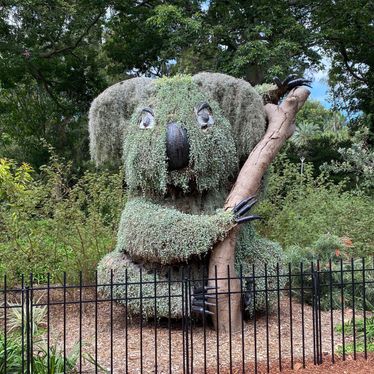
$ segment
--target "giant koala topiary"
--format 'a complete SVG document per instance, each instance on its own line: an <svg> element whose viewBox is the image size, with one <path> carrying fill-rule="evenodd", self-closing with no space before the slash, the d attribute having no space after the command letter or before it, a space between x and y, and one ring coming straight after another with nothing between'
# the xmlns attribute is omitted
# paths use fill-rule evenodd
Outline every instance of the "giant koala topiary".
<svg viewBox="0 0 374 374"><path fill-rule="evenodd" d="M143 287L142 312L144 316L154 315L154 302L146 297L154 295L154 276L160 282L157 287L157 296L168 295L170 286L172 292L180 293L181 285L174 279L180 279L180 269L187 263L195 273L215 244L224 238L236 224L258 218L247 213L255 201L250 199L243 203L244 209L225 211L221 209L241 166L265 132L266 120L262 98L248 82L222 74L200 73L194 76L179 76L159 79L135 78L121 82L110 87L95 99L91 107L89 117L90 147L92 159L98 164L122 161L125 169L125 180L128 190L128 202L124 208L119 226L117 248L102 259L98 267L99 283L109 283L112 271L114 285L113 291L115 299L127 299L128 314L138 314L140 299L130 299L139 295L139 286L131 283L139 281L141 268L142 282L148 282ZM282 253L279 245L256 235L250 224L245 224L241 230L236 249L236 266L242 266L243 275L251 276L253 263L260 272L264 263L268 263L268 274L275 273L276 262L282 262ZM182 316L182 306L179 298L160 298L157 303L157 316ZM264 308L265 300L257 299L258 309ZM126 287L122 286L126 275L130 284Z"/></svg>

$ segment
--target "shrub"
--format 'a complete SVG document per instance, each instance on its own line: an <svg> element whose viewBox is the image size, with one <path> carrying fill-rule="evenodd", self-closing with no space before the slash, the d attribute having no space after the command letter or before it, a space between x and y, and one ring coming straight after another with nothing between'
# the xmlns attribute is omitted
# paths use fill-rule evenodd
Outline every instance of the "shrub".
<svg viewBox="0 0 374 374"><path fill-rule="evenodd" d="M311 274L311 269L319 271L318 279L320 287L319 291L320 303L322 309L339 309L343 307L352 307L354 304L357 309L363 309L364 304L367 310L374 310L374 289L366 285L364 292L363 275L363 259L352 260L350 257L350 242L345 238L341 239L333 235L322 235L311 247L305 248L298 246L291 246L286 249L287 260L291 263L291 272L295 275L292 281L293 294L301 301L301 285L304 289L303 294L304 301L308 303L312 303L313 297L313 280ZM373 271L367 269L372 269L372 259L369 257L365 263L365 280L368 284L374 281L374 275ZM301 261L303 264L303 277L301 274ZM330 258L331 260L331 273L330 270Z"/></svg>
<svg viewBox="0 0 374 374"><path fill-rule="evenodd" d="M79 359L79 354L78 345L76 344L71 352L64 357L63 352L55 345L47 347L44 340L39 336L34 336L34 350L32 358L32 372L36 374L59 374L64 372L64 368L66 368L66 373L77 373L76 367ZM3 335L0 335L0 373L5 373L5 367L7 374L14 374L27 373L26 360L26 349L23 349L22 338L21 336L13 333L7 336L6 347ZM92 357L86 354L82 355L86 361L93 362ZM48 366L48 358L49 360L49 369ZM24 363L22 366L22 360Z"/></svg>
<svg viewBox="0 0 374 374"><path fill-rule="evenodd" d="M9 304L10 310L8 317L9 328L5 347L4 335L0 334L0 373L7 373L27 373L26 360L26 356L27 352L22 343L22 334L26 341L26 328L22 317L22 313L26 316L25 306L17 308L17 304ZM56 346L47 347L43 335L43 330L41 327L45 319L47 311L47 307L32 307L32 311L33 319L30 331L33 337L33 343L35 348L32 359L32 369L35 374L43 374L47 373L56 374L64 372L64 355L60 352ZM68 373L73 373L79 357L78 351L73 349L71 353L67 355L65 362L66 368ZM50 366L48 371L48 356Z"/></svg>
<svg viewBox="0 0 374 374"><path fill-rule="evenodd" d="M351 254L356 256L370 255L374 253L374 244L372 240L374 236L374 205L373 199L362 195L356 195L348 192L342 193L336 190L327 188L322 186L302 195L297 199L293 201L287 199L284 203L283 209L270 218L267 224L271 230L267 233L270 238L274 240L278 240L284 247L295 244L303 246L308 246L316 240L322 235L331 233L339 237L349 237L352 241Z"/></svg>
<svg viewBox="0 0 374 374"><path fill-rule="evenodd" d="M336 133L330 132L322 132L314 134L308 138L304 143L300 144L296 143L295 139L287 144L284 151L287 155L287 158L293 163L300 163L300 158L304 157L306 161L313 164L314 175L316 176L320 174L320 168L324 163L328 163L333 160L340 161L343 159L342 155L339 151L339 149L345 149L350 147L352 143L346 132L341 132ZM346 175L345 173L339 173L333 178L336 183L343 180Z"/></svg>
<svg viewBox="0 0 374 374"><path fill-rule="evenodd" d="M33 170L26 165L17 166L14 162L2 159L0 165L0 224L1 228L0 245L0 275L8 273L10 282L14 281L20 274L32 272L36 281L46 281L46 273L51 272L51 281L57 281L65 270L70 281L77 280L81 269L85 279L93 279L98 261L115 247L117 226L124 202L122 183L123 178L122 173L110 174L106 172L85 172L78 181L71 173L71 164L64 164L53 155L50 164L43 167L41 175L38 179Z"/></svg>
<svg viewBox="0 0 374 374"><path fill-rule="evenodd" d="M350 336L348 337L353 338L353 332L355 327L356 337L356 352L360 353L365 352L365 337L366 339L366 348L368 352L374 352L374 317L372 316L365 320L362 318L356 319L354 326L352 319L344 324L344 330L345 336ZM350 354L354 353L354 342L350 342L345 344L345 353ZM336 332L342 333L343 329L342 323L336 327ZM342 346L339 346L337 352L341 354L344 352Z"/></svg>
<svg viewBox="0 0 374 374"><path fill-rule="evenodd" d="M265 198L258 207L257 211L264 219L263 223L258 224L259 232L270 239L280 242L284 248L296 245L303 247L311 246L321 235L328 234L350 238L352 244L348 252L355 257L370 255L374 254L374 204L373 197L354 191L343 191L343 185L333 185L323 173L318 177L313 177L313 168L311 164L306 163L302 174L299 165L291 164L282 154L272 167L268 180L268 188Z"/></svg>
<svg viewBox="0 0 374 374"><path fill-rule="evenodd" d="M8 324L6 344L4 335L0 333L0 373L7 373L11 374L28 373L28 369L26 364L27 356L27 350L23 342L27 340L27 330L32 337L33 344L32 361L32 372L36 374L59 374L64 372L73 374L78 372L76 367L79 359L79 344L75 343L73 347L66 356L57 342L47 345L45 334L46 330L43 326L45 326L47 311L47 306L31 306L39 303L40 299L32 301L30 298L30 314L32 313L32 325L28 331L24 321L24 317L27 313L26 306L15 303L8 303ZM96 363L94 359L88 352L83 352L82 359L92 364ZM99 372L106 372L106 370L98 363Z"/></svg>
<svg viewBox="0 0 374 374"><path fill-rule="evenodd" d="M326 163L321 166L321 170L329 171L333 175L342 174L349 176L351 185L372 195L374 191L374 150L368 143L368 131L364 129L364 131L356 133L353 138L353 144L349 147L338 147L339 159L332 159L330 163Z"/></svg>

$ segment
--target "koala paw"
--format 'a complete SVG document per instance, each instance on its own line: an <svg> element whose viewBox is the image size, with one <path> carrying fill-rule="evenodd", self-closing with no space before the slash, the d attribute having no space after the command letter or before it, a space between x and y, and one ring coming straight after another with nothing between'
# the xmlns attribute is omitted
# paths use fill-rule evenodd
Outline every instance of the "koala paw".
<svg viewBox="0 0 374 374"><path fill-rule="evenodd" d="M248 311L252 309L253 305L254 285L254 278L252 277L247 277L245 283L245 290L242 295L243 309L244 311Z"/></svg>
<svg viewBox="0 0 374 374"><path fill-rule="evenodd" d="M213 315L214 313L209 310L208 307L211 306L216 306L216 303L212 303L208 301L211 299L216 299L216 294L214 293L208 293L209 290L216 290L216 287L212 287L204 286L205 287L200 287L194 288L192 299L191 308L192 312L195 312L201 314L209 315Z"/></svg>
<svg viewBox="0 0 374 374"><path fill-rule="evenodd" d="M243 200L236 205L235 205L233 209L234 217L235 222L239 224L242 223L248 222L254 220L261 219L261 217L257 215L246 215L247 211L248 213L252 207L256 204L257 200L254 196L251 196Z"/></svg>
<svg viewBox="0 0 374 374"><path fill-rule="evenodd" d="M293 75L289 75L286 79L282 81L277 77L274 78L273 81L282 92L288 92L294 88L301 86L306 86L311 88L311 83L312 81L307 79L301 78L297 78L297 76L292 74Z"/></svg>

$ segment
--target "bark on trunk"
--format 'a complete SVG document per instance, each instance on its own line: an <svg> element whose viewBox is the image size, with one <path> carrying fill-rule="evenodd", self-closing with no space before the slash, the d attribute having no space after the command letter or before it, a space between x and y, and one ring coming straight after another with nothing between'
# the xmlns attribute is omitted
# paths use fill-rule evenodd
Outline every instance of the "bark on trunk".
<svg viewBox="0 0 374 374"><path fill-rule="evenodd" d="M300 87L291 91L281 105L267 104L265 110L268 121L268 127L264 136L252 151L242 168L234 185L225 202L224 209L231 209L239 202L249 196L257 194L260 188L262 177L284 143L293 133L295 129L295 116L307 99L310 93L307 89ZM216 286L215 277L227 279L216 280L219 294L217 309L212 308L214 325L222 332L237 332L241 327L241 320L242 316L241 305L240 282L236 275L234 266L236 238L239 231L239 226L232 229L226 239L216 244L211 255L209 265L209 277L211 286Z"/></svg>

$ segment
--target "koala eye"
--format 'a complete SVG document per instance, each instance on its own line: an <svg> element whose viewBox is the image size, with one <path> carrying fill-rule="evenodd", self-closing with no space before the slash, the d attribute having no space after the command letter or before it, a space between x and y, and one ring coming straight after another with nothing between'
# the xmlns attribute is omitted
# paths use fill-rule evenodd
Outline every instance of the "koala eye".
<svg viewBox="0 0 374 374"><path fill-rule="evenodd" d="M212 110L209 104L205 102L201 102L195 107L195 111L197 118L197 120L198 124L201 129L206 129L214 124L214 120Z"/></svg>
<svg viewBox="0 0 374 374"><path fill-rule="evenodd" d="M143 108L139 116L138 123L139 128L144 129L150 129L154 127L155 120L154 117L154 113L152 109L150 108Z"/></svg>

